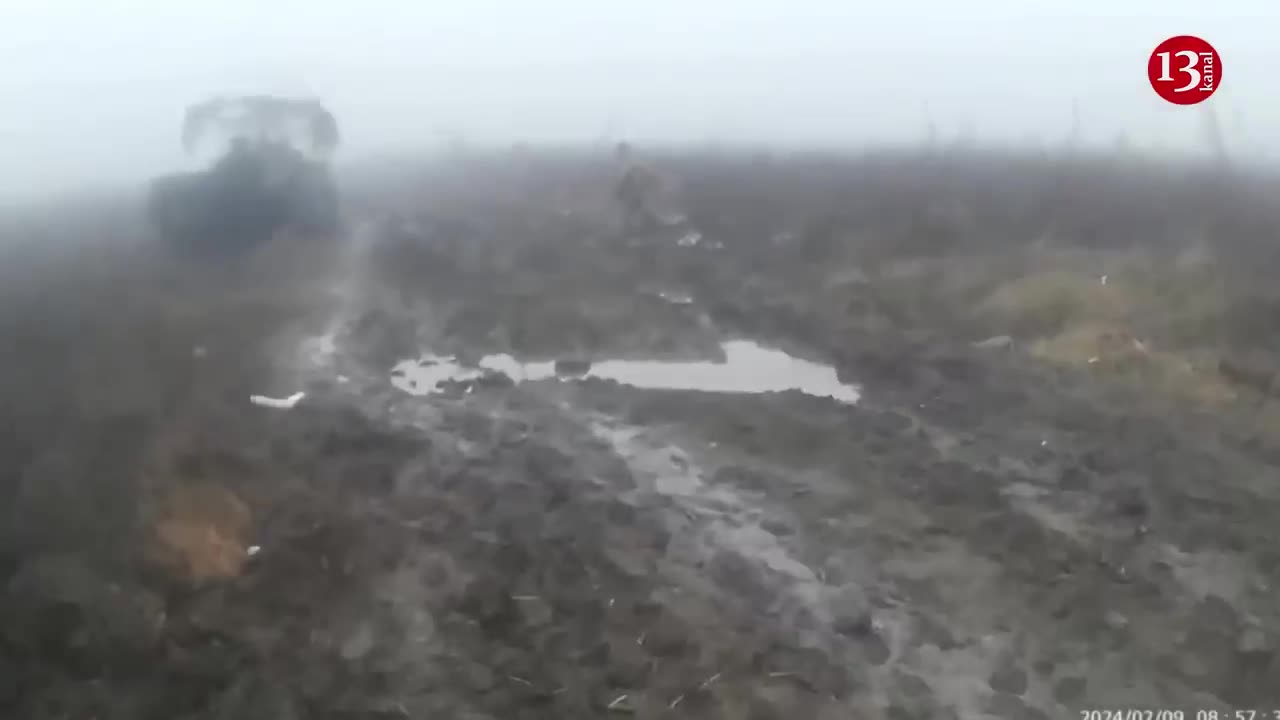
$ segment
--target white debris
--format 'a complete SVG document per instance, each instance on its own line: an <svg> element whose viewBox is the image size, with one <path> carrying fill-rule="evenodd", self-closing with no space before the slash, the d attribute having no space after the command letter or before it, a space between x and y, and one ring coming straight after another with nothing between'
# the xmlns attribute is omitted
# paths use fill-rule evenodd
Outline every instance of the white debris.
<svg viewBox="0 0 1280 720"><path fill-rule="evenodd" d="M1108 276L1106 275L1102 275L1100 278L1100 284L1105 286L1106 284L1107 286Z"/></svg>
<svg viewBox="0 0 1280 720"><path fill-rule="evenodd" d="M690 295L669 293L665 292L659 292L660 298L672 304L685 305L690 304L694 301Z"/></svg>
<svg viewBox="0 0 1280 720"><path fill-rule="evenodd" d="M680 238L677 242L678 246L683 247L692 247L698 245L702 239L702 235L696 231L691 231Z"/></svg>
<svg viewBox="0 0 1280 720"><path fill-rule="evenodd" d="M286 398L275 398L259 395L254 395L250 396L250 402L255 405L278 409L288 409L292 408L305 397L305 392L298 392Z"/></svg>
<svg viewBox="0 0 1280 720"><path fill-rule="evenodd" d="M1043 447L1047 446L1048 442L1047 440L1042 440L1040 444Z"/></svg>
<svg viewBox="0 0 1280 720"><path fill-rule="evenodd" d="M249 557L252 557L258 554L261 550L260 546L255 545L249 547L246 552Z"/></svg>
<svg viewBox="0 0 1280 720"><path fill-rule="evenodd" d="M1011 347L1014 342L1012 337L1008 335L999 335L979 341L973 343L973 347L979 349L1001 349Z"/></svg>
<svg viewBox="0 0 1280 720"><path fill-rule="evenodd" d="M1100 359L1098 356L1094 356L1090 358L1086 361L1090 364L1094 364L1100 361Z"/></svg>

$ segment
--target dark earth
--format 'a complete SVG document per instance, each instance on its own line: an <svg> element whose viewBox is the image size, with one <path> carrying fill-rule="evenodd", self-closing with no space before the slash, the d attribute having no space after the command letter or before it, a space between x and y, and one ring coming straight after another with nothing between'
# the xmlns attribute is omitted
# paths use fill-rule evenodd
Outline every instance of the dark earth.
<svg viewBox="0 0 1280 720"><path fill-rule="evenodd" d="M651 164L679 181L668 226L639 236L618 231L604 152L479 153L351 170L344 178L348 230L336 244L285 235L238 264L194 267L158 249L133 198L82 198L8 214L0 274L0 716L36 720L464 718L1061 718L1089 709L1280 710L1280 417L1272 410L1280 305L1266 269L1280 266L1280 184L1241 172L1089 157L1034 157L958 151L851 155L654 152ZM828 366L862 393L857 404L798 392L728 393L638 388L590 375L593 363L610 359L720 360L720 342L746 338ZM474 369L486 354L557 363L558 377L525 381L491 369L405 393L391 368L429 352ZM250 395L283 397L306 392L292 408L255 406Z"/></svg>

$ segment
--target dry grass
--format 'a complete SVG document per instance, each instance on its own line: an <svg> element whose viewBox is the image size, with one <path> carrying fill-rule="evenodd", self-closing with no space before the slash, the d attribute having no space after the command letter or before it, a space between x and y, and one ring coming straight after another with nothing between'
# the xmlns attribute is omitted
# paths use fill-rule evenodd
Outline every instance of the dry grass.
<svg viewBox="0 0 1280 720"><path fill-rule="evenodd" d="M1124 329L1117 326L1095 321L1074 323L1058 334L1036 340L1030 346L1032 354L1043 359L1064 364L1084 366L1091 365L1119 372L1144 368L1150 360L1152 353L1146 344Z"/></svg>
<svg viewBox="0 0 1280 720"><path fill-rule="evenodd" d="M149 434L135 473L134 497L137 519L142 531L141 559L179 582L196 585L238 576L247 560L253 527L255 501L261 499L251 489L264 486L263 478L270 474L261 461L254 461L240 445L252 430L243 428L247 419L226 401L215 400L184 408Z"/></svg>
<svg viewBox="0 0 1280 720"><path fill-rule="evenodd" d="M1056 269L1036 272L1016 278L1000 286L978 305L977 312L1006 328L1006 333L1021 337L1045 337L1067 332L1072 326L1082 323L1125 324L1135 313L1137 302L1130 291L1115 283L1104 284L1100 277L1067 270Z"/></svg>
<svg viewBox="0 0 1280 720"><path fill-rule="evenodd" d="M1237 399L1238 394L1213 368L1195 364L1186 354L1161 349L1139 339L1123 328L1099 323L1080 323L1052 337L1039 339L1031 344L1030 351L1033 356L1055 364L1086 368L1097 376L1137 383L1150 390L1187 399L1208 406L1219 406Z"/></svg>
<svg viewBox="0 0 1280 720"><path fill-rule="evenodd" d="M168 489L159 503L154 517L149 518L149 540L146 550L149 559L179 577L195 584L237 577L247 562L252 516L248 505L227 488L207 482L181 483Z"/></svg>
<svg viewBox="0 0 1280 720"><path fill-rule="evenodd" d="M1221 407L1238 399L1241 393L1219 374L1214 359L1226 351L1222 344L1223 321L1232 305L1222 276L1211 264L1199 263L1191 266L1149 258L1111 258L1116 270L1103 282L1101 276L1077 270L1057 269L1030 272L1000 285L977 307L977 314L987 322L1027 341L1031 355L1050 363L1086 369L1097 376L1138 384L1146 390L1191 401L1204 407Z"/></svg>

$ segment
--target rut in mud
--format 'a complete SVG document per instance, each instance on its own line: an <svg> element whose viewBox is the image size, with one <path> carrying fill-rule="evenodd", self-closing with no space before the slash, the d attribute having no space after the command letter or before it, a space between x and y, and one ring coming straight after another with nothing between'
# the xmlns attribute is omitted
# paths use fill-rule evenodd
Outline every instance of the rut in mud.
<svg viewBox="0 0 1280 720"><path fill-rule="evenodd" d="M624 242L578 214L506 206L479 180L464 212L379 207L336 254L281 250L232 292L135 284L122 301L117 276L79 279L81 297L51 311L51 290L24 295L52 319L39 326L11 321L28 355L63 358L31 371L11 408L4 526L0 704L12 717L183 718L595 718L600 717L1045 718L1092 707L1265 707L1276 704L1279 549L1272 520L1279 490L1264 434L1234 435L1253 416L1205 413L1087 375L1113 363L1148 362L1089 346L1085 371L1057 369L1012 321L1009 343L976 343L1002 326L947 313L981 287L964 272L1018 272L963 244L964 218L931 216L916 236L956 235L951 244L908 246L845 238L816 219L798 231L761 227L750 174L704 162L686 168L692 225ZM768 222L805 210L786 194L825 175L786 168ZM116 303L111 336L75 333L108 296ZM305 393L291 408L252 405L250 395L284 398ZM121 277L172 277L131 263ZM1114 320L1110 306L1090 309L1089 323ZM1132 288L1132 276L1116 272L1107 288ZM93 361L57 351L98 347ZM1009 304L972 302L996 318Z"/></svg>

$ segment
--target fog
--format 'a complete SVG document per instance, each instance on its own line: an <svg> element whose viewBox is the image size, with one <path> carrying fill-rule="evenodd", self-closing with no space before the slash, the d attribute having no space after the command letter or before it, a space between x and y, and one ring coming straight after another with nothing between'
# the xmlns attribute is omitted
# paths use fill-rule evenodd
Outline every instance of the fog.
<svg viewBox="0 0 1280 720"><path fill-rule="evenodd" d="M344 132L344 157L431 148L450 135L476 143L587 141L625 136L639 142L756 143L855 147L870 142L922 142L933 124L938 139L1058 147L1078 128L1077 142L1108 147L1122 134L1131 145L1154 152L1196 152L1204 147L1203 109L1168 106L1150 90L1145 59L1159 41L1173 34L1198 34L1215 45L1223 58L1223 86L1211 101L1234 152L1262 158L1280 151L1280 114L1268 70L1280 65L1272 34L1280 9L1265 0L1212 3L1161 0L1048 2L923 0L870 10L849 0L605 3L569 0L450 3L398 2L113 2L47 0L42 3L7 3L0 13L0 195L15 196L90 185L131 182L187 163L178 149L178 124L185 105L214 93L247 91L318 95L335 111Z"/></svg>

